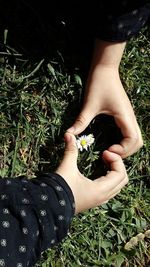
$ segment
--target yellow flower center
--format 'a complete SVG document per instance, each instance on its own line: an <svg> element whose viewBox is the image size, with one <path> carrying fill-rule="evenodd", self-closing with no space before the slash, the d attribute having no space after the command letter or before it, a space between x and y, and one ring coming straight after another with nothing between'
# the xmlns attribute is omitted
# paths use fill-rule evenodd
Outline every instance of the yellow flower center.
<svg viewBox="0 0 150 267"><path fill-rule="evenodd" d="M80 144L82 145L80 146L84 146L88 143L87 142L84 138L83 140L81 140Z"/></svg>

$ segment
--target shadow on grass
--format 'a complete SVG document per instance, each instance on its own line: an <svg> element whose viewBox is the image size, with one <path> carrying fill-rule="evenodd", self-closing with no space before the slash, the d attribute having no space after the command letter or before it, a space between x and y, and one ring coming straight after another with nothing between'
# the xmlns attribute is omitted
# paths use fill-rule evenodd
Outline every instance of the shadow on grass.
<svg viewBox="0 0 150 267"><path fill-rule="evenodd" d="M93 180L100 176L105 175L108 170L108 166L106 166L102 159L102 154L104 150L108 149L111 145L120 143L122 139L122 135L120 130L116 125L114 121L113 117L105 115L98 115L82 134L88 134L93 133L93 134L95 138L96 142L95 141L94 151L99 151L99 158L93 162L92 170L93 170L91 175L88 177ZM53 164L45 164L43 163L39 165L39 170L47 172L52 171L57 167L58 158L57 158L56 154L58 154L58 157L61 158L63 157L64 149L61 145L63 141L64 132L65 119L63 124L60 130L60 134L56 137L55 142L55 143L48 141L46 145L40 148L40 157L42 157L44 162L48 161L52 163ZM75 114L74 110L69 108L68 112L75 115ZM51 153L50 151L54 151L58 153ZM74 116L74 120L75 118L77 116ZM82 169L81 167L81 171L82 173Z"/></svg>

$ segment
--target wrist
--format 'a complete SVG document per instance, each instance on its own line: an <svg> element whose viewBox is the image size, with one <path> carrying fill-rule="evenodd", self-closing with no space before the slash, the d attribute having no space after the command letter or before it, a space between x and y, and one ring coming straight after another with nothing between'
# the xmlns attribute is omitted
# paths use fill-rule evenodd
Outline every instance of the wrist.
<svg viewBox="0 0 150 267"><path fill-rule="evenodd" d="M92 64L92 68L94 68L97 66L105 68L107 68L116 70L120 69L119 68L120 63L126 43L127 42L122 42L118 43L101 41L102 40L96 40L95 42L95 46L93 56Z"/></svg>
<svg viewBox="0 0 150 267"><path fill-rule="evenodd" d="M93 66L91 73L96 73L101 74L99 73L105 74L105 73L107 74L111 74L112 72L113 75L116 74L118 75L119 73L119 66L118 66L111 64L98 64L94 66Z"/></svg>
<svg viewBox="0 0 150 267"><path fill-rule="evenodd" d="M107 79L114 79L114 78L118 79L119 78L120 80L119 72L119 68L112 65L96 64L98 65L92 66L94 67L90 69L90 73L89 73L87 81L87 85L91 84L92 81L99 82L100 79L103 80L107 81Z"/></svg>

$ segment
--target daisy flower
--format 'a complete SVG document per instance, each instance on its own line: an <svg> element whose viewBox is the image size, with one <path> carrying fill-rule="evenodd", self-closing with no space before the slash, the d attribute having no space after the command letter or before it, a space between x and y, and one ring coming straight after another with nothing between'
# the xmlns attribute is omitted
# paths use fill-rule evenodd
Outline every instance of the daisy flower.
<svg viewBox="0 0 150 267"><path fill-rule="evenodd" d="M83 149L87 150L88 148L89 147L93 144L95 139L94 138L93 134L88 134L90 135L84 135L78 138L77 141L77 146L80 151L83 151Z"/></svg>

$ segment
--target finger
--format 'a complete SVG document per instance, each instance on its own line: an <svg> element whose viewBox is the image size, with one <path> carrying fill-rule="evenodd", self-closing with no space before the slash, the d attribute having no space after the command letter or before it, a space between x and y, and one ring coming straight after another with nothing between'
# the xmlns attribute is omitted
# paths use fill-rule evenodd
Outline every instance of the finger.
<svg viewBox="0 0 150 267"><path fill-rule="evenodd" d="M126 137L128 138L124 138L120 143L121 144L115 144L108 148L109 151L112 152L119 154L122 158L125 158L133 154L139 150L143 145L143 141L142 140L140 141L139 139L139 142L136 138L130 137Z"/></svg>
<svg viewBox="0 0 150 267"><path fill-rule="evenodd" d="M99 178L94 181L100 189L101 187L103 191L104 191L107 196L122 182L124 183L123 181L127 175L125 167L122 160L120 156L114 153L110 152L106 150L106 151L103 152L103 158L109 163L111 171L105 176Z"/></svg>
<svg viewBox="0 0 150 267"><path fill-rule="evenodd" d="M108 203L109 199L110 200L120 193L120 190L116 192L115 193L110 195L110 197L109 197L103 202L101 203L103 204Z"/></svg>
<svg viewBox="0 0 150 267"><path fill-rule="evenodd" d="M89 109L88 108L84 108L79 115L76 120L72 127L71 127L66 131L76 135L79 134L85 130L86 128L90 123L93 118L94 118L95 114L92 113L94 112L89 111Z"/></svg>
<svg viewBox="0 0 150 267"><path fill-rule="evenodd" d="M125 153L123 154L123 158L127 158L126 157L131 155L139 150L143 145L143 141L140 129L137 123L136 122L135 129L135 134L129 137L130 140L127 140L127 138L124 138L121 142L122 147L124 147Z"/></svg>
<svg viewBox="0 0 150 267"><path fill-rule="evenodd" d="M142 147L143 143L142 139L141 132L137 123L136 119L133 116L133 118L130 122L129 119L124 116L121 117L115 119L117 125L121 130L122 134L124 137L124 139L119 143L121 144L115 144L110 147L109 148L108 150L115 153L119 154L122 158L127 158L125 157L129 156L138 151L139 148Z"/></svg>
<svg viewBox="0 0 150 267"><path fill-rule="evenodd" d="M74 193L75 184L74 183L74 179L72 179L72 177L76 177L78 173L77 160L78 155L78 151L76 141L76 139L74 135L69 133L65 133L64 137L65 141L65 149L63 158L59 165L55 171L58 174L63 177L68 184Z"/></svg>
<svg viewBox="0 0 150 267"><path fill-rule="evenodd" d="M115 185L113 180L116 178L117 174L114 176L110 176L109 179L105 177L100 179L95 180L94 183L96 180L96 188L94 193L95 199L95 206L96 206L109 201L112 198L117 195L126 184L127 184L128 180L127 176L120 180L120 177L117 181L118 183L116 186L116 179L115 181ZM110 186L110 184L112 185L114 186Z"/></svg>
<svg viewBox="0 0 150 267"><path fill-rule="evenodd" d="M119 194L117 193L120 192L124 186L126 186L128 182L128 176L124 176L126 177L115 187L114 188L109 194L111 199L112 194L113 195Z"/></svg>
<svg viewBox="0 0 150 267"><path fill-rule="evenodd" d="M124 173L126 172L124 164L121 158L118 154L111 152L107 150L106 149L103 153L102 159L103 157L103 159L106 163L107 164L110 166L110 170L113 171L119 172L120 173Z"/></svg>
<svg viewBox="0 0 150 267"><path fill-rule="evenodd" d="M119 155L123 158L125 153L124 149L121 144L115 144L111 146L108 148L109 151L115 153Z"/></svg>
<svg viewBox="0 0 150 267"><path fill-rule="evenodd" d="M69 161L71 163L72 161L75 162L73 161L77 162L78 152L77 144L76 143L76 139L74 135L70 133L65 133L64 137L65 141L65 149L63 161Z"/></svg>
<svg viewBox="0 0 150 267"><path fill-rule="evenodd" d="M105 177L104 178L104 179L100 181L100 178L96 185L97 190L95 190L95 194L97 199L96 198L97 203L104 203L106 202L115 196L119 193L120 193L121 189L128 183L128 178L126 175L123 180L122 178L120 183L120 179L118 179L118 185L114 184L114 178L116 178L116 174L115 176L112 175L109 179ZM110 186L111 183L114 186Z"/></svg>

